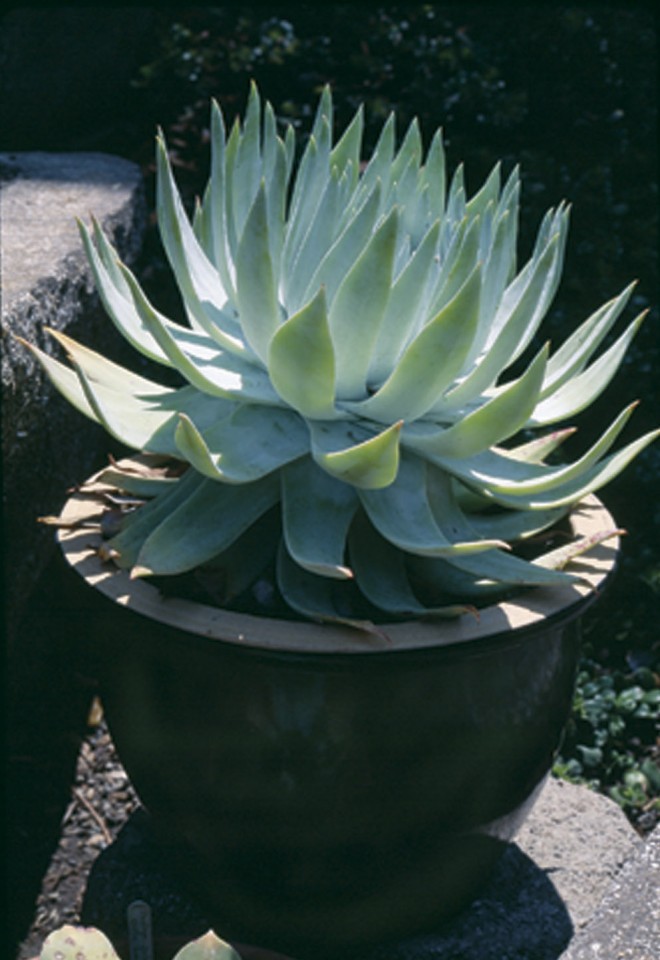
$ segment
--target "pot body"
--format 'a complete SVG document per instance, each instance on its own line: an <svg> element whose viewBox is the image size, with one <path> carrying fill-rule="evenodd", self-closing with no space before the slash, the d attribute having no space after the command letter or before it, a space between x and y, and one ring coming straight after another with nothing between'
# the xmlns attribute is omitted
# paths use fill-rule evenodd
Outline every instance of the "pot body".
<svg viewBox="0 0 660 960"><path fill-rule="evenodd" d="M120 758L164 839L186 841L184 876L222 937L260 944L306 960L345 960L368 946L436 929L442 919L469 905L526 816L552 765L571 706L579 645L579 618L604 586L615 565L619 541L600 544L580 561L581 583L560 589L533 591L456 621L386 625L380 642L343 627L266 620L160 596L155 588L102 561L97 552L102 538L88 524L105 509L93 481L65 505L60 539L74 600L71 621L86 625L80 633L86 656L95 650L105 712ZM612 519L596 498L589 498L570 515L576 536L588 537L613 527Z"/></svg>
<svg viewBox="0 0 660 960"><path fill-rule="evenodd" d="M456 648L360 655L305 655L245 649L181 632L116 608L104 619L110 650L102 665L102 695L108 722L120 756L142 800L166 835L184 837L193 852L188 877L222 935L279 948L301 958L346 956L360 946L435 928L441 919L470 903L524 818L553 761L570 708L578 650L577 623L573 620Z"/></svg>

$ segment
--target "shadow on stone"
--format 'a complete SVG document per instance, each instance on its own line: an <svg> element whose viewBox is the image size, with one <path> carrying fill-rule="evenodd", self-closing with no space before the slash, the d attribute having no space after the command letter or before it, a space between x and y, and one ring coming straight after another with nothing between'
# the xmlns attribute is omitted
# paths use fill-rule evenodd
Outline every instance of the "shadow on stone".
<svg viewBox="0 0 660 960"><path fill-rule="evenodd" d="M557 960L566 948L573 934L573 925L566 906L553 884L548 871L543 870L514 843L506 848L490 880L470 907L438 928L435 933L422 936L372 952L358 960L480 960Z"/></svg>

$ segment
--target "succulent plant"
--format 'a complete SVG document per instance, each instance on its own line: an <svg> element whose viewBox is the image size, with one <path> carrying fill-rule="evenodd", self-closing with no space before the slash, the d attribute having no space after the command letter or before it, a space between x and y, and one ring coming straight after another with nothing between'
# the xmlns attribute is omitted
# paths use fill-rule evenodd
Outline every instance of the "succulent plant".
<svg viewBox="0 0 660 960"><path fill-rule="evenodd" d="M79 927L67 924L50 933L44 943L38 960L120 960L109 940L102 931L93 927ZM201 937L184 945L172 960L240 960L239 954L227 943L219 938L213 931L209 931Z"/></svg>
<svg viewBox="0 0 660 960"><path fill-rule="evenodd" d="M516 167L504 182L499 163L472 197L467 199L462 165L447 179L441 130L424 153L418 124L414 120L397 146L394 117L387 119L369 161L361 162L362 108L334 143L332 96L325 88L299 164L292 127L280 137L275 113L252 86L245 115L226 132L221 110L212 104L211 173L205 193L189 220L177 189L162 135L157 138L157 212L162 241L185 306L186 325L160 314L94 222L91 232L81 223L81 237L106 311L125 337L143 356L181 374L181 386L166 386L119 366L57 331L50 331L69 355L72 369L33 347L53 382L74 405L131 448L176 459L181 469L138 472L109 467L102 479L145 501L104 545L104 555L136 576L174 575L202 567L224 581L227 597L257 580L270 562L287 607L312 618L362 623L356 611L387 617L455 615L511 589L570 582L576 575L559 568L572 551L525 560L510 548L556 524L580 499L609 481L659 434L657 430L610 452L636 404L627 406L591 447L572 463L544 462L573 429L553 429L589 406L611 380L642 320L639 315L606 349L598 350L629 301L633 284L589 316L556 350L537 344L537 333L560 281L570 211L564 203L544 215L529 259L518 269L516 258L520 177Z"/></svg>
<svg viewBox="0 0 660 960"><path fill-rule="evenodd" d="M209 930L204 935L185 945L177 952L173 960L241 960L240 955L227 943L216 935L213 930Z"/></svg>
<svg viewBox="0 0 660 960"><path fill-rule="evenodd" d="M45 940L38 960L119 960L118 956L108 938L99 930L93 927L78 927L70 924L66 924L49 934Z"/></svg>

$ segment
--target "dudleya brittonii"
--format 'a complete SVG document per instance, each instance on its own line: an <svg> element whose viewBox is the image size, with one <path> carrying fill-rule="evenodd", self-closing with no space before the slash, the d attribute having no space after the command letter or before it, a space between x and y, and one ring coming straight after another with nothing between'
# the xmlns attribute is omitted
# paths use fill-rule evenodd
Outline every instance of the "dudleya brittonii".
<svg viewBox="0 0 660 960"><path fill-rule="evenodd" d="M516 271L519 176L516 168L502 186L499 164L468 201L460 166L448 185L440 130L424 156L418 124L413 122L397 150L393 117L389 117L369 162L361 163L363 115L360 109L334 147L332 94L324 89L308 142L295 173L293 129L280 139L274 111L252 87L243 124L236 120L227 138L221 111L212 105L212 175L191 224L182 207L162 137L158 141L158 221L190 325L184 327L159 313L94 223L94 242L81 224L83 242L105 307L122 334L143 355L180 373L185 385L170 388L128 371L53 330L71 360L73 370L33 347L57 388L76 406L133 449L175 457L191 466L178 474L143 477L110 467L104 479L147 500L105 545L107 556L136 575L183 573L212 561L215 572L225 567L234 592L257 579L272 561L279 590L291 609L313 618L350 620L360 613L352 598L361 595L382 617L455 614L513 587L563 583L571 577L552 555L527 562L508 548L557 523L577 501L615 477L659 432L650 433L610 454L635 404L626 407L591 448L572 464L546 465L543 461L572 430L564 428L503 448L521 430L563 423L588 406L612 378L643 318L637 317L610 346L591 359L630 299L632 285L598 309L554 352L547 343L535 352L520 375L507 378L507 369L530 349L560 281L569 212L563 203L544 215L530 259Z"/></svg>

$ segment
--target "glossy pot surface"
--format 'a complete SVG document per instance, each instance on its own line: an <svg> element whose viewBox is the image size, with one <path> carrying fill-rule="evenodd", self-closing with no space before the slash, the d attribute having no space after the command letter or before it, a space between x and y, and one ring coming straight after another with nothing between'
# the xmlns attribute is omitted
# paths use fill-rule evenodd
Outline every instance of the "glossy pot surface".
<svg viewBox="0 0 660 960"><path fill-rule="evenodd" d="M143 802L165 827L184 836L198 856L199 897L213 908L221 932L311 957L318 938L333 949L433 928L442 917L462 907L476 894L506 842L514 836L551 764L570 707L578 646L576 622L521 639L483 645L481 650L434 651L350 660L240 651L227 645L181 638L130 617L120 626L121 642L105 665L102 694L110 728L120 755Z"/></svg>
<svg viewBox="0 0 660 960"><path fill-rule="evenodd" d="M95 640L102 650L102 695L108 722L120 756L142 800L165 834L184 838L192 851L188 879L223 937L264 944L304 960L345 957L362 947L436 928L441 919L469 904L525 818L552 764L570 710L578 652L578 616L593 599L593 591L572 597L548 616L528 618L513 629L472 637L470 642L445 642L446 625L433 624L437 637L413 648L360 646L345 652L299 652L296 639L284 651L239 641L253 626L226 640L190 632L135 612L143 607L129 594L111 601L100 595L111 574L68 550L69 561L96 586ZM611 570L616 550L599 559Z"/></svg>

